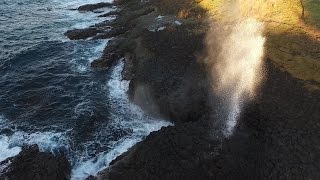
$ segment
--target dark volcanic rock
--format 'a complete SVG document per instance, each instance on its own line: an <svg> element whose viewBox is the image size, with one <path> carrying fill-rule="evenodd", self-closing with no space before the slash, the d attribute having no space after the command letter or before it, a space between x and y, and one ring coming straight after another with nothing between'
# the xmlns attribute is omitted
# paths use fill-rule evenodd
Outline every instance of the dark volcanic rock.
<svg viewBox="0 0 320 180"><path fill-rule="evenodd" d="M103 17L116 16L120 15L120 12L118 11L110 11L110 12L97 16L99 17Z"/></svg>
<svg viewBox="0 0 320 180"><path fill-rule="evenodd" d="M125 33L128 29L123 27L119 27L121 28L113 28L110 30L100 34L94 37L94 39L105 39L112 38Z"/></svg>
<svg viewBox="0 0 320 180"><path fill-rule="evenodd" d="M166 28L162 31L151 31L155 18L167 9L152 6L163 6L161 0L141 1L136 1L123 1L123 9L119 14L119 18L108 24L121 33L112 32L102 34L95 38L107 38L113 35L119 36L105 49L103 57L92 63L92 67L102 69L112 66L117 59L124 57L126 64L122 73L125 79L131 80L129 92L131 99L146 111L153 115L165 116L175 122L175 126L164 128L157 132L151 133L146 139L115 159L109 168L99 174L98 179L120 180L125 179L200 179L253 180L282 179L286 180L297 179L320 179L320 125L319 121L320 113L320 99L319 92L310 93L303 88L303 84L277 68L268 62L267 67L268 74L265 84L260 90L256 101L244 108L241 117L233 135L228 138L221 136L221 128L214 123L225 120L217 115L224 108L219 106L219 100L212 95L211 80L207 75L207 70L197 59L204 48L202 43L205 35L205 24L193 21L184 21L182 25L177 27L166 24ZM172 8L176 11L182 8ZM173 6L170 2L166 6Z"/></svg>
<svg viewBox="0 0 320 180"><path fill-rule="evenodd" d="M211 93L211 88L205 67L201 64L197 62L196 54L200 52L203 48L202 44L203 34L194 34L190 32L193 27L182 27L172 31L169 29L157 32L146 31L142 32L140 45L136 50L138 62L134 63L135 75L130 84L130 94L133 101L152 114L157 113L172 120L181 122L190 121L196 121L200 119L204 119L209 116L210 106L209 97ZM149 54L149 57L140 58L142 50L144 48L144 54ZM158 112L154 112L156 109L149 109L151 103L158 108Z"/></svg>
<svg viewBox="0 0 320 180"><path fill-rule="evenodd" d="M108 46L104 49L103 54L100 59L95 60L91 63L91 67L96 69L101 70L106 69L113 65L115 62L123 57L127 48L128 43L124 43L125 39L119 37L109 41ZM127 44L124 46L122 45Z"/></svg>
<svg viewBox="0 0 320 180"><path fill-rule="evenodd" d="M102 33L103 31L97 28L93 27L89 28L83 29L78 29L70 30L65 33L65 37L66 35L69 39L73 40L86 39L93 36L97 35L98 33Z"/></svg>
<svg viewBox="0 0 320 180"><path fill-rule="evenodd" d="M134 68L133 68L134 66L133 62L135 57L134 56L133 54L129 53L127 53L124 58L125 63L124 66L124 70L123 68L121 75L122 73L122 78L125 80L132 80L134 77Z"/></svg>
<svg viewBox="0 0 320 180"><path fill-rule="evenodd" d="M186 123L178 127L170 127L161 129L160 131L151 133L143 142L136 145L128 152L119 157L111 163L111 168L103 172L97 177L100 179L120 180L131 179L207 179L211 176L207 172L208 166L207 162L213 159L213 157L217 156L220 150L220 141L214 138L214 135L210 136L208 133L208 127L204 124L197 122L192 123Z"/></svg>
<svg viewBox="0 0 320 180"><path fill-rule="evenodd" d="M94 176L91 175L84 180L98 180L98 178Z"/></svg>
<svg viewBox="0 0 320 180"><path fill-rule="evenodd" d="M311 93L302 88L302 84L289 75L275 68L272 64L267 63L268 77L256 103L252 103L245 108L238 125L231 137L224 138L216 134L217 130L211 125L216 119L211 119L206 122L199 122L177 124L173 127L163 128L159 131L152 133L142 142L138 144L112 162L108 169L100 173L99 178L112 180L131 179L215 179L236 180L240 179L249 180L263 180L320 179L320 153L318 149L320 145L320 136L319 131L320 127L319 118L320 97L318 92Z"/></svg>
<svg viewBox="0 0 320 180"><path fill-rule="evenodd" d="M168 118L175 121L196 121L209 116L208 112L210 108L208 98L211 90L205 68L197 60L196 54L203 50L202 40L205 34L201 33L196 34L191 32L202 28L201 24L189 26L174 27L175 17L169 17L166 23L156 19L159 15L156 8L152 5L153 1L151 2L125 1L120 9L118 18L113 21L106 24L100 24L95 27L111 26L112 30L101 33L97 35L93 32L94 39L104 39L114 37L126 40L116 41L115 45L110 44L105 50L102 57L92 62L91 67L98 69L105 69L113 65L116 60L125 57L126 64L123 73L125 79L131 80L130 87L130 98L147 112L153 115ZM153 28L164 25L169 25L164 31L158 31L152 32Z"/></svg>
<svg viewBox="0 0 320 180"><path fill-rule="evenodd" d="M109 7L113 5L112 3L106 3L100 2L102 3L93 4L89 4L81 6L77 9L80 11L94 11L94 10L106 7Z"/></svg>
<svg viewBox="0 0 320 180"><path fill-rule="evenodd" d="M99 59L95 60L91 63L91 67L96 69L99 70L103 70L108 68L109 67L110 67L118 60L122 57L120 53L114 52L106 54Z"/></svg>
<svg viewBox="0 0 320 180"><path fill-rule="evenodd" d="M5 169L3 174L0 177L0 179L19 180L66 180L70 179L71 167L68 161L65 157L59 156L55 156L50 153L40 152L37 144L26 148L15 157L11 158L12 163Z"/></svg>

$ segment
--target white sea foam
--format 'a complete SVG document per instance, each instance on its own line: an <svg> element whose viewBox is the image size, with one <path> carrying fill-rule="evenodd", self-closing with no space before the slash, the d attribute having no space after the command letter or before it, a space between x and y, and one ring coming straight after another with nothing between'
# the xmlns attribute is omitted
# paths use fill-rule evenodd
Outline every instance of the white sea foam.
<svg viewBox="0 0 320 180"><path fill-rule="evenodd" d="M91 62L101 57L104 49L108 43L109 39L102 39L104 40L84 41L71 42L69 43L74 43L74 46L73 57L70 62L73 66L73 70L80 73L84 73L90 70L90 66Z"/></svg>
<svg viewBox="0 0 320 180"><path fill-rule="evenodd" d="M100 0L55 0L58 2L62 4L66 7L72 9L76 8L82 5L89 4L94 4L102 2L111 3L114 1L112 0L102 0L104 1Z"/></svg>
<svg viewBox="0 0 320 180"><path fill-rule="evenodd" d="M70 0L72 1L66 0L55 0L51 3L53 3L55 7L53 13L59 18L57 18L55 23L63 25L59 28L58 29L58 33L53 37L49 39L53 40L70 41L70 40L66 38L63 34L67 31L73 29L82 29L87 28L96 24L100 23L104 21L110 21L114 20L115 17L98 17L99 15L115 10L115 7L109 7L101 9L101 12L87 12L83 13L76 10L79 6L87 4L93 4L103 2L108 2L110 3L114 1L110 0L105 1L93 0Z"/></svg>
<svg viewBox="0 0 320 180"><path fill-rule="evenodd" d="M54 152L61 148L65 149L69 149L69 142L66 137L65 133L55 132L43 132L29 133L22 131L17 131L15 127L12 127L13 123L10 122L2 116L0 116L0 129L10 129L15 132L11 135L0 135L0 162L8 158L17 155L21 151L21 147L26 145L30 145L37 144L41 151Z"/></svg>
<svg viewBox="0 0 320 180"><path fill-rule="evenodd" d="M99 44L98 45L94 47L92 53L93 55L90 59L89 57L89 61L90 63L95 60L101 57L102 53L110 39L105 39L107 40L100 40Z"/></svg>
<svg viewBox="0 0 320 180"><path fill-rule="evenodd" d="M167 28L164 26L161 27L160 27L156 30L158 31L162 31Z"/></svg>
<svg viewBox="0 0 320 180"><path fill-rule="evenodd" d="M87 160L77 162L72 171L72 180L81 180L91 175L97 175L98 172L105 168L109 166L110 162L120 155L125 152L131 147L148 135L153 131L157 131L162 127L172 125L168 121L154 119L146 116L140 108L129 101L127 93L126 93L129 87L129 81L122 80L121 73L125 63L121 60L114 68L112 72L111 78L107 84L106 89L109 93L110 99L112 106L112 122L111 122L114 126L118 126L128 128L132 130L131 134L123 137L119 140L115 142L110 145L112 150L101 153L97 157Z"/></svg>
<svg viewBox="0 0 320 180"><path fill-rule="evenodd" d="M114 68L111 75L111 78L106 85L106 92L108 92L109 98L108 100L111 104L111 122L107 124L113 127L129 129L131 133L105 145L106 151L98 154L93 158L88 158L88 152L75 149L78 152L73 152L68 156L74 165L72 172L72 179L80 180L84 179L90 175L95 175L101 170L107 167L111 161L148 135L150 132L159 130L161 127L171 125L170 123L166 121L153 119L145 115L139 107L130 102L127 93L129 86L129 81L122 80L121 73L124 67L124 62L120 61ZM41 151L52 152L54 153L62 149L64 151L71 151L72 147L68 132L60 132L48 131L42 132L36 131L28 132L15 127L14 123L0 116L0 129L10 129L12 133L0 135L0 161L16 155L20 152L22 146L27 145L37 144ZM62 18L58 21L75 23L68 27L63 27L59 30L57 37L53 37L54 40L60 39L64 32L73 28L84 28L106 20L112 20L112 18L96 18L100 14L91 12L85 13L81 13L77 11L71 11L67 9L75 9L81 5L101 2L101 0L54 0L58 6L54 8ZM92 40L87 44L80 41L72 41L61 39L64 41L68 41L75 44L75 49L73 53L76 56L71 61L75 66L76 72L86 72L89 68L90 63L101 56L104 48L109 40ZM85 110L87 102L83 101L74 109L75 114L91 113L91 110ZM102 137L98 135L105 132L109 129L106 127L101 127L96 133L99 138L88 140L87 145L94 143L99 143ZM4 168L0 166L0 172ZM86 156L78 156L82 154ZM113 2L111 1L103 1L106 2Z"/></svg>
<svg viewBox="0 0 320 180"><path fill-rule="evenodd" d="M125 152L131 147L139 141L139 139L135 138L127 138L120 141L116 143L116 144L112 149L112 150L106 153L102 153L95 158L93 158L87 161L81 163L73 169L72 175L72 179L77 180L81 180L91 175L97 175L98 172L110 164L112 160L113 160L118 156Z"/></svg>
<svg viewBox="0 0 320 180"><path fill-rule="evenodd" d="M0 162L8 158L15 156L21 151L21 147L10 147L9 137L7 136L0 135Z"/></svg>
<svg viewBox="0 0 320 180"><path fill-rule="evenodd" d="M182 25L182 22L181 22L177 20L174 22L174 23L179 26Z"/></svg>
<svg viewBox="0 0 320 180"><path fill-rule="evenodd" d="M5 160L8 158L15 156L21 151L21 147L16 146L12 146L10 143L10 139L8 136L4 135L0 135L0 162ZM11 123L5 118L1 115L0 116L0 129L5 129L11 126ZM10 164L8 162L7 164L0 166L0 172L8 165Z"/></svg>
<svg viewBox="0 0 320 180"><path fill-rule="evenodd" d="M55 151L61 148L65 149L69 149L69 140L66 138L65 133L57 132L43 132L27 133L22 131L18 131L13 134L13 135L9 136L9 144L12 146L16 147L20 147L26 145L38 144L40 151L43 151L55 153Z"/></svg>
<svg viewBox="0 0 320 180"><path fill-rule="evenodd" d="M156 20L160 20L163 19L164 16L158 15L160 16L156 17Z"/></svg>

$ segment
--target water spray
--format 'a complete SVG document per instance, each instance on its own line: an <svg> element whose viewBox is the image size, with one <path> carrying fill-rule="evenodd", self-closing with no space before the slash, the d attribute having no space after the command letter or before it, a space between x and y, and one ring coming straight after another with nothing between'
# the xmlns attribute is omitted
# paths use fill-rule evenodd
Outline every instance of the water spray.
<svg viewBox="0 0 320 180"><path fill-rule="evenodd" d="M209 66L214 81L213 86L215 94L222 99L224 106L228 111L222 111L227 114L222 115L222 127L225 136L230 136L237 123L239 116L244 105L255 97L257 88L263 78L263 62L265 38L264 38L263 33L264 25L255 19L248 17L242 17L236 13L237 11L232 10L233 14L237 15L231 20L223 23L211 23L211 28L207 34L206 41L207 51L208 55L205 61ZM235 8L234 4L230 7Z"/></svg>

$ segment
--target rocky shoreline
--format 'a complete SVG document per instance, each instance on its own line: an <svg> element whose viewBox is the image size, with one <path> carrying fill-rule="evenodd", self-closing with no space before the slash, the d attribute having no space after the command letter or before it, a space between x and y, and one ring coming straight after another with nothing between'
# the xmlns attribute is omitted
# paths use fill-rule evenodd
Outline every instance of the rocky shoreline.
<svg viewBox="0 0 320 180"><path fill-rule="evenodd" d="M107 179L111 180L130 179L251 179L320 179L320 121L320 91L309 92L303 87L303 83L284 72L274 65L270 59L266 58L266 80L256 101L248 105L242 114L234 134L229 138L225 138L221 135L219 127L214 125L218 119L215 115L221 110L218 98L213 95L211 87L211 80L205 65L201 61L201 56L205 48L203 43L208 27L206 23L206 11L200 8L190 8L187 0L181 1L174 6L158 0L143 1L137 0L117 0L114 4L102 3L79 7L79 11L93 11L102 7L117 6L117 10L108 13L102 16L118 16L114 21L101 23L89 28L66 31L66 36L72 39L85 39L89 38L98 39L112 38L105 50L102 57L92 62L91 66L98 71L109 68L122 58L126 64L122 74L123 78L130 81L129 93L131 101L139 105L145 111L153 116L170 119L176 126L166 127L152 133L145 139L111 162L110 167L100 172L97 177L91 177L87 179ZM35 146L21 152L18 156L14 158L5 175L11 179L17 179L16 176L34 178L36 174L40 174L39 179L50 179L52 173L56 173L51 179L68 179L70 174L70 166L63 157L56 157L55 161L51 154L40 153ZM37 166L39 171L28 170L30 163L29 156L34 156L50 160ZM56 164L49 173L40 169ZM32 164L39 164L36 159L31 161Z"/></svg>
<svg viewBox="0 0 320 180"><path fill-rule="evenodd" d="M24 148L18 155L12 158L8 158L8 159L0 163L0 165L10 162L9 166L5 168L0 176L0 179L17 180L44 180L42 179L51 180L65 180L70 179L71 170L71 166L67 159L63 156L54 156L53 154L44 152L40 152L37 145L32 145Z"/></svg>

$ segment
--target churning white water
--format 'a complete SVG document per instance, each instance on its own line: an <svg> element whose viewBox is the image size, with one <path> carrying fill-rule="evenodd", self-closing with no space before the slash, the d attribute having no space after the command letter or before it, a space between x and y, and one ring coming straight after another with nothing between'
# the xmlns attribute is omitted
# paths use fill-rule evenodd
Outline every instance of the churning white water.
<svg viewBox="0 0 320 180"><path fill-rule="evenodd" d="M0 21L6 21L2 29L4 36L0 38L0 46L3 50L0 57L0 87L0 116L0 134L0 161L17 155L25 145L37 144L41 151L50 152L57 154L65 154L72 166L72 179L82 180L91 175L96 175L98 171L108 166L111 161L147 136L150 132L158 130L163 126L167 126L171 124L165 121L151 118L145 115L141 109L130 102L127 95L129 81L123 81L121 75L124 64L121 60L113 69L102 72L93 71L90 67L91 62L100 57L108 41L91 39L72 41L65 38L64 33L68 30L75 28L85 28L106 21L111 21L114 17L97 18L100 14L115 10L115 7L105 8L96 12L81 12L73 10L84 4L102 2L98 0L47 0L24 2L18 0L0 2L0 14L6 14L6 16L0 16ZM0 166L0 173L11 163L9 162Z"/></svg>
<svg viewBox="0 0 320 180"><path fill-rule="evenodd" d="M118 64L112 69L111 77L106 86L106 90L109 94L109 102L111 102L112 110L111 118L113 126L120 127L128 128L132 131L130 135L124 137L117 141L115 141L109 145L110 151L106 151L97 155L97 158L93 158L88 160L78 162L75 167L72 171L72 179L77 180L84 179L90 175L96 175L101 170L107 167L113 159L114 159L118 156L127 151L127 150L145 137L152 132L158 130L162 127L172 125L167 121L152 118L145 115L143 111L139 107L134 104L130 102L127 93L129 86L129 81L123 80L121 75L124 65L124 63L121 59ZM102 134L103 132L97 132Z"/></svg>
<svg viewBox="0 0 320 180"><path fill-rule="evenodd" d="M91 175L96 175L101 170L105 168L118 156L125 152L134 145L145 137L151 132L161 129L162 127L172 125L167 121L156 119L149 117L137 106L130 102L127 93L129 82L130 81L122 80L121 72L124 66L124 62L120 60L118 64L112 69L111 76L106 85L105 90L109 95L109 101L111 104L112 109L111 120L105 127L101 127L100 131L95 132L97 137L109 130L108 127L112 126L121 129L129 129L131 133L115 141L108 143L105 147L106 150L96 155L91 159L87 159L87 152L73 152L72 145L72 138L69 137L72 131L72 129L65 132L57 132L53 131L28 133L17 129L14 124L9 121L4 117L0 115L0 129L7 129L14 133L10 135L0 135L0 162L10 157L16 156L21 151L21 146L37 144L41 151L50 152L56 154L58 150L64 150L72 154L70 154L71 161L76 161L73 165L71 180L82 180ZM89 145L92 143L99 143L100 139L92 139L85 144ZM5 164L0 169L3 170L9 164Z"/></svg>
<svg viewBox="0 0 320 180"><path fill-rule="evenodd" d="M0 129L2 130L6 129L13 132L11 135L3 135L5 134L0 135L0 162L8 158L15 156L21 152L21 147L26 145L30 145L37 144L42 152L43 151L55 153L56 150L61 149L69 149L69 142L65 134L66 133L48 132L44 132L28 133L21 130L16 130L17 128L4 117L0 115ZM3 165L0 169L1 170L5 168ZM8 165L10 164L5 164Z"/></svg>

